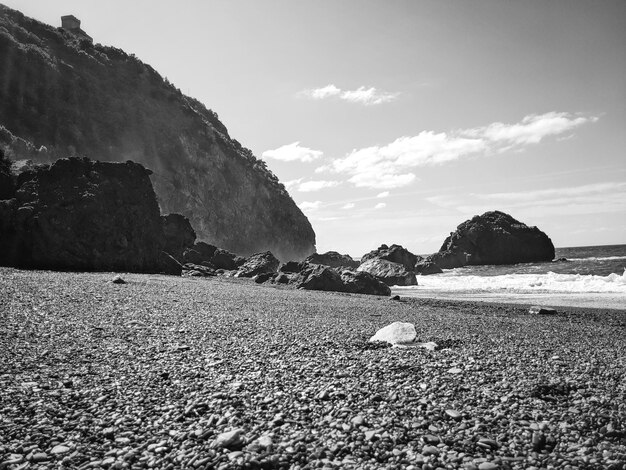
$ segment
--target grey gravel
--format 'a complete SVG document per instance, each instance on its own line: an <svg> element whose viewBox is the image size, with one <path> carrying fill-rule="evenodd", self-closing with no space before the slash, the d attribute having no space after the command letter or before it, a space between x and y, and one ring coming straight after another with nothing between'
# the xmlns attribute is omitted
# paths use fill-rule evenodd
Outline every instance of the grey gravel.
<svg viewBox="0 0 626 470"><path fill-rule="evenodd" d="M112 273L61 273L0 268L0 468L216 469L271 468L437 469L626 468L626 312L559 308L559 315L539 316L529 313L529 306L468 303L403 298L399 303L372 296L305 291L282 286L257 285L252 279L176 277L124 274L125 286L111 284ZM378 347L367 341L378 329L394 321L415 323L419 340L447 345L444 349ZM224 433L237 434L230 444L223 445Z"/></svg>

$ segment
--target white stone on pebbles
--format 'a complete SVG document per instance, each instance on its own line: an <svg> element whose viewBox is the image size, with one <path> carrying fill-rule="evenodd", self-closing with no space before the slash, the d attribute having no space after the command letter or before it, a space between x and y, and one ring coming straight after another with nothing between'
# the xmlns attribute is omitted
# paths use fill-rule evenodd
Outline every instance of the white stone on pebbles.
<svg viewBox="0 0 626 470"><path fill-rule="evenodd" d="M372 342L378 341L385 342L395 345L400 344L407 344L415 342L417 335L415 327L412 323L399 322L395 322L380 329L371 337L369 341Z"/></svg>

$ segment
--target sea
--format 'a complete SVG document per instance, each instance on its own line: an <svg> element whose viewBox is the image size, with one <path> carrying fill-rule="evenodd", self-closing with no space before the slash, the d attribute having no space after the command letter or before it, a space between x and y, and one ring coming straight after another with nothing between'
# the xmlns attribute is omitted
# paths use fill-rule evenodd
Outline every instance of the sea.
<svg viewBox="0 0 626 470"><path fill-rule="evenodd" d="M437 298L451 300L466 300L505 303L528 304L557 307L562 306L603 308L626 310L626 245L613 245L557 248L555 258L553 262L525 263L510 265L498 265L470 266L446 270L441 274L425 276L417 276L418 285L407 287L393 286L391 295Z"/></svg>

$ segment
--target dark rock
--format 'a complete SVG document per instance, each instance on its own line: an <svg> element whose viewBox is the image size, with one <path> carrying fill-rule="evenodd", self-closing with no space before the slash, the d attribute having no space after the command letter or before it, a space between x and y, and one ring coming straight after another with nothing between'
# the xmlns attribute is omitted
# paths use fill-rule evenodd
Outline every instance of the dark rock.
<svg viewBox="0 0 626 470"><path fill-rule="evenodd" d="M292 277L287 274L283 273L279 273L274 279L273 282L277 284L288 284L293 281Z"/></svg>
<svg viewBox="0 0 626 470"><path fill-rule="evenodd" d="M445 240L439 252L427 258L443 269L448 269L468 265L495 265L533 262L550 261L554 258L555 251L553 243L548 236L536 227L529 227L513 218L509 215L499 211L492 211L473 218L459 225L456 231Z"/></svg>
<svg viewBox="0 0 626 470"><path fill-rule="evenodd" d="M400 301L400 299L401 299L399 295L394 295L390 300L396 301Z"/></svg>
<svg viewBox="0 0 626 470"><path fill-rule="evenodd" d="M265 273L276 273L280 262L271 252L267 251L268 252L259 253L251 255L239 268L237 275L240 277L253 277Z"/></svg>
<svg viewBox="0 0 626 470"><path fill-rule="evenodd" d="M415 274L425 275L429 275L442 273L444 271L434 263L429 261L421 261L416 264L415 269Z"/></svg>
<svg viewBox="0 0 626 470"><path fill-rule="evenodd" d="M235 261L236 255L226 250L219 248L217 248L211 258L210 263L217 269L232 270L236 269L237 265Z"/></svg>
<svg viewBox="0 0 626 470"><path fill-rule="evenodd" d="M541 383L533 386L529 393L531 397L543 399L549 399L562 396L567 396L574 387L570 384L566 383Z"/></svg>
<svg viewBox="0 0 626 470"><path fill-rule="evenodd" d="M570 261L566 258L563 257L553 260L553 262L568 262Z"/></svg>
<svg viewBox="0 0 626 470"><path fill-rule="evenodd" d="M383 243L379 248L364 255L361 260L361 264L372 259L382 259L403 265L407 271L414 271L414 268L417 262L421 260L422 258L412 253L401 246L396 244L391 245L390 247Z"/></svg>
<svg viewBox="0 0 626 470"><path fill-rule="evenodd" d="M389 296L391 293L390 287L374 276L366 272L362 271L357 272L346 270L341 273L341 279L344 283L346 292L364 294L374 295Z"/></svg>
<svg viewBox="0 0 626 470"><path fill-rule="evenodd" d="M194 245L196 234L187 218L179 214L169 214L161 217L162 220L163 232L165 242L163 250L181 263L183 260L183 253Z"/></svg>
<svg viewBox="0 0 626 470"><path fill-rule="evenodd" d="M286 263L284 263L280 265L279 270L280 272L289 273L298 273L306 267L309 265L305 262L289 261Z"/></svg>
<svg viewBox="0 0 626 470"><path fill-rule="evenodd" d="M297 285L297 288L312 290L332 291L343 292L345 288L344 284L340 275L337 271L327 266L313 264L301 271L300 276L300 280Z"/></svg>
<svg viewBox="0 0 626 470"><path fill-rule="evenodd" d="M305 259L305 263L323 265L336 268L342 268L353 269L359 266L359 262L353 259L348 255L343 255L333 251L329 251L321 254L319 253L315 253L309 256Z"/></svg>
<svg viewBox="0 0 626 470"><path fill-rule="evenodd" d="M390 286L398 285L403 286L417 285L415 274L413 272L409 271L401 264L378 258L370 258L358 267L358 271L362 272L366 272L374 276L379 280Z"/></svg>
<svg viewBox="0 0 626 470"><path fill-rule="evenodd" d="M310 290L318 290L377 295L390 295L390 290L388 286L378 280L368 273L364 272L356 272L348 270L339 273L336 269L321 265L312 264L300 272L297 287Z"/></svg>
<svg viewBox="0 0 626 470"><path fill-rule="evenodd" d="M203 242L196 242L193 246L184 251L183 256L183 262L186 263L201 264L204 262L210 262L217 248L210 244Z"/></svg>
<svg viewBox="0 0 626 470"><path fill-rule="evenodd" d="M4 152L0 147L0 200L12 199L15 195L15 189L14 178L11 169L12 164L10 160L6 158Z"/></svg>
<svg viewBox="0 0 626 470"><path fill-rule="evenodd" d="M213 268L202 265L198 265L190 263L187 263L182 267L184 276L199 277L217 276L217 271Z"/></svg>
<svg viewBox="0 0 626 470"><path fill-rule="evenodd" d="M159 271L165 274L174 275L181 275L183 267L179 261L169 254L161 250L159 257Z"/></svg>
<svg viewBox="0 0 626 470"><path fill-rule="evenodd" d="M535 452L539 452L543 450L545 448L546 444L546 436L541 432L537 432L539 431L533 433L532 438L532 447Z"/></svg>
<svg viewBox="0 0 626 470"><path fill-rule="evenodd" d="M126 284L126 281L120 276L118 275L114 277L111 282L114 284Z"/></svg>
<svg viewBox="0 0 626 470"><path fill-rule="evenodd" d="M532 306L528 309L530 314L539 315L555 315L557 312L557 310L553 308L544 307L538 306Z"/></svg>
<svg viewBox="0 0 626 470"><path fill-rule="evenodd" d="M28 268L146 272L157 272L163 241L161 220L155 194L149 178L150 171L133 162L119 163L97 162L84 158L70 158L29 170L18 175L15 198L0 202L0 237L2 244L0 251L0 265Z"/></svg>
<svg viewBox="0 0 626 470"><path fill-rule="evenodd" d="M256 283L260 284L264 283L273 279L276 274L275 272L265 272L257 275L253 278L255 282Z"/></svg>

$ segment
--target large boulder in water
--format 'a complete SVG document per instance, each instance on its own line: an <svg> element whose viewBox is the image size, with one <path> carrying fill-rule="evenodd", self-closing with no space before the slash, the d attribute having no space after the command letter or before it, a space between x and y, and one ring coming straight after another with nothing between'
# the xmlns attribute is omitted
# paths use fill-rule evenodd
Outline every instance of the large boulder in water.
<svg viewBox="0 0 626 470"><path fill-rule="evenodd" d="M548 236L536 227L530 227L518 221L508 214L498 211L491 211L475 217L461 224L444 242L439 252L432 255L428 259L444 269L470 265L495 265L550 261L555 257L554 245Z"/></svg>
<svg viewBox="0 0 626 470"><path fill-rule="evenodd" d="M415 274L426 275L439 274L443 272L441 268L431 261L425 260L417 263L415 267Z"/></svg>
<svg viewBox="0 0 626 470"><path fill-rule="evenodd" d="M273 273L277 272L280 262L271 252L267 251L266 252L254 254L247 258L245 262L239 268L236 276L243 277L253 277L260 274Z"/></svg>
<svg viewBox="0 0 626 470"><path fill-rule="evenodd" d="M400 245L394 244L388 246L383 243L380 247L364 255L361 260L361 264L372 259L381 259L400 264L404 266L407 271L413 271L416 264L422 258L412 253Z"/></svg>
<svg viewBox="0 0 626 470"><path fill-rule="evenodd" d="M406 286L417 285L415 273L406 269L404 265L383 259L373 258L362 263L357 269L357 271L367 272L384 283L389 286L399 285L400 286Z"/></svg>
<svg viewBox="0 0 626 470"><path fill-rule="evenodd" d="M139 164L131 162L122 163L98 162L83 158L60 159L51 165L43 165L28 169L18 175L14 198L0 202L0 265L28 268L67 270L100 270L146 272L158 271L164 241L159 207L149 177L151 172Z"/></svg>
<svg viewBox="0 0 626 470"><path fill-rule="evenodd" d="M354 269L360 264L348 255L343 255L334 251L330 251L321 254L319 253L315 253L309 256L305 259L305 263L323 265L335 268L341 268Z"/></svg>

